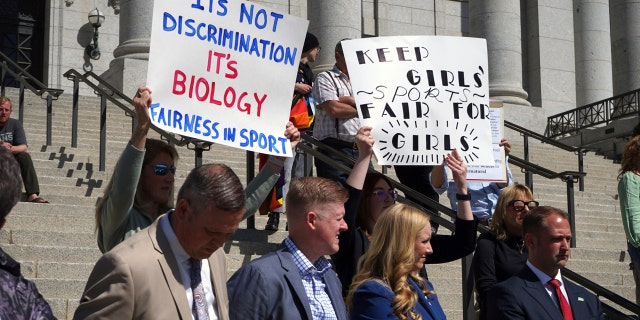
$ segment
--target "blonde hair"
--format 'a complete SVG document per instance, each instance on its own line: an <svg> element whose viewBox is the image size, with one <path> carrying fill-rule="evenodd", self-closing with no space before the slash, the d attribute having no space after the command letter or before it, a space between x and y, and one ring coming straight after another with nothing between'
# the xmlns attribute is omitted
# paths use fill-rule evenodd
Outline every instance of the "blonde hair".
<svg viewBox="0 0 640 320"><path fill-rule="evenodd" d="M533 200L533 195L530 189L522 184L516 183L512 185L505 187L498 198L494 214L491 220L490 232L495 235L497 240L504 241L509 237L506 227L505 221L507 213L507 208L510 201L515 200L523 200L515 198L521 195Z"/></svg>
<svg viewBox="0 0 640 320"><path fill-rule="evenodd" d="M623 174L628 171L638 171L640 162L640 136L636 136L630 140L625 146L621 162L621 166L619 170L618 179L620 179Z"/></svg>
<svg viewBox="0 0 640 320"><path fill-rule="evenodd" d="M170 145L163 141L155 139L147 139L145 143L145 153L142 166L149 164L157 155L164 153L170 155L176 165L179 158L177 151L174 146ZM103 208L107 201L108 201L110 192L113 186L113 174L104 191L104 195L99 201L96 206L95 217L95 231L97 232L100 226L100 224ZM147 208L151 207L153 204L148 200L143 198L140 191L141 187L141 179L139 179L137 184L133 207L141 212L145 212ZM174 187L172 184L168 201L158 206L158 213L166 212L174 207ZM118 170L121 164L119 160L114 169L114 172Z"/></svg>
<svg viewBox="0 0 640 320"><path fill-rule="evenodd" d="M422 319L420 314L413 310L418 300L418 294L412 290L407 280L411 278L421 287L422 293L428 296L434 293L427 290L426 282L413 270L415 263L415 241L419 232L426 227L430 227L429 216L417 208L404 204L398 203L387 208L376 222L372 239L368 250L361 259L361 266L352 283L347 298L347 306L351 307L354 292L363 282L375 279L381 280L391 288L395 296L392 302L393 313L400 319Z"/></svg>

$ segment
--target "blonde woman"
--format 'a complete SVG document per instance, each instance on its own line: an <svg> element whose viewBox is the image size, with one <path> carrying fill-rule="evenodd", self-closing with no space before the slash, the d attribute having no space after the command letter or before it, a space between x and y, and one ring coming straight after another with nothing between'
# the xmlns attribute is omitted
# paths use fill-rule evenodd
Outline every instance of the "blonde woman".
<svg viewBox="0 0 640 320"><path fill-rule="evenodd" d="M487 320L486 309L488 292L497 284L519 273L524 267L528 257L528 251L524 244L522 226L523 220L530 210L538 206L538 202L533 200L533 194L527 186L517 183L503 189L497 201L495 212L490 223L490 231L479 236L473 259L472 267L473 271L478 303L480 309L479 320Z"/></svg>
<svg viewBox="0 0 640 320"><path fill-rule="evenodd" d="M434 292L433 285L419 276L419 270L423 267L428 255L433 252L430 242L431 238L431 228L428 215L416 208L403 204L395 204L385 210L376 223L369 250L364 255L359 273L354 277L347 300L351 319L420 319L424 320L433 319L447 319Z"/></svg>
<svg viewBox="0 0 640 320"><path fill-rule="evenodd" d="M619 181L618 186L618 190L622 219L624 228L628 242L628 250L632 263L632 269L634 278L636 285L636 303L640 305L640 291L638 285L640 277L640 136L635 136L626 144L622 159L618 177Z"/></svg>

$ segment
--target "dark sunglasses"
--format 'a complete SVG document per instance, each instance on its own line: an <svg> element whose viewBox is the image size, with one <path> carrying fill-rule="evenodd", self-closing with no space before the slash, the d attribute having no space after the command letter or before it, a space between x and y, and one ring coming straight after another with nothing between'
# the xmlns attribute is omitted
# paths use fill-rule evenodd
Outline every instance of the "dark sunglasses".
<svg viewBox="0 0 640 320"><path fill-rule="evenodd" d="M164 164L156 164L154 165L153 166L153 170L155 175L163 176L167 175L169 171L173 174L175 175L176 169L176 167L172 165L173 166L169 166Z"/></svg>
<svg viewBox="0 0 640 320"><path fill-rule="evenodd" d="M389 191L389 192L382 190L377 190L372 193L377 197L378 200L382 201L386 200L387 196L391 197L394 200L396 200L398 195L398 192L394 190Z"/></svg>
<svg viewBox="0 0 640 320"><path fill-rule="evenodd" d="M508 206L512 206L515 211L520 211L524 210L525 205L526 206L530 209L540 206L538 201L528 201L528 202L520 200L513 200L508 203Z"/></svg>

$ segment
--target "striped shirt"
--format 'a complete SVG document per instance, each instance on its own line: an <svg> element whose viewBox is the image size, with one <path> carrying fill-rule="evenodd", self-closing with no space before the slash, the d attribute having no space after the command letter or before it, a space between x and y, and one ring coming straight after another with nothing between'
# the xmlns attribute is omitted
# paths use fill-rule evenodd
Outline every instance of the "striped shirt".
<svg viewBox="0 0 640 320"><path fill-rule="evenodd" d="M353 142L356 134L360 126L360 121L357 116L349 119L338 119L338 128L336 128L336 118L331 117L320 105L324 102L332 100L339 100L339 96L352 96L353 94L349 77L341 71L335 65L332 69L318 74L313 87L313 95L317 106L315 115L313 135L316 139L321 140L331 137L346 141Z"/></svg>

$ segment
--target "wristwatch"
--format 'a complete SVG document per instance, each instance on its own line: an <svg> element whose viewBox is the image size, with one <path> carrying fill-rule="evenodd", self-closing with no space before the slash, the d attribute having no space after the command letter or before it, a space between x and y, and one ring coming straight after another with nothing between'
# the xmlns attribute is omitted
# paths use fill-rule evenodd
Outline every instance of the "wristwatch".
<svg viewBox="0 0 640 320"><path fill-rule="evenodd" d="M462 194L456 193L456 199L460 201L470 201L471 199L471 195L469 193L465 194Z"/></svg>

